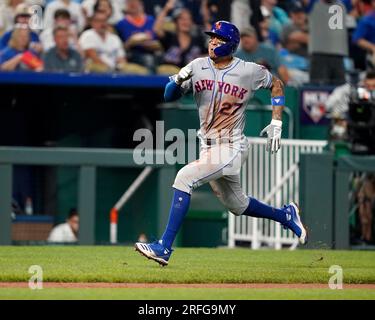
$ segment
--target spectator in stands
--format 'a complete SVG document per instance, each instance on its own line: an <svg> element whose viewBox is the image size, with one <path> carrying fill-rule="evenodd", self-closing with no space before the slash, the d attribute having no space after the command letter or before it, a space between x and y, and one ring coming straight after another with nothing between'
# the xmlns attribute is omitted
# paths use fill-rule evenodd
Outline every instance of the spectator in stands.
<svg viewBox="0 0 375 320"><path fill-rule="evenodd" d="M202 0L202 4L201 11L203 27L205 30L209 30L212 28L212 24L216 21L221 20L229 21L230 19L230 7L231 1L226 1L228 2L223 1L224 5L223 4L220 8L225 12L225 16L224 14L218 14L218 8L219 8L216 4L216 2L220 0L213 1L207 0ZM224 10L227 9L227 11Z"/></svg>
<svg viewBox="0 0 375 320"><path fill-rule="evenodd" d="M249 26L248 22L255 28L259 42L263 41L259 24L263 21L263 16L260 9L261 5L261 0L240 0L236 1L228 0L202 0L201 13L203 21L203 25L205 29L210 30L214 21L223 20L230 21L237 25L235 20L239 19L241 25L245 26ZM245 9L246 12L241 12L241 7ZM243 28L239 27L240 31ZM242 17L238 17L239 14ZM245 21L250 20L247 22Z"/></svg>
<svg viewBox="0 0 375 320"><path fill-rule="evenodd" d="M235 25L236 25L239 30L242 30L250 26L250 18L252 14L252 13L250 5L250 1L246 0L232 0L230 14L230 21Z"/></svg>
<svg viewBox="0 0 375 320"><path fill-rule="evenodd" d="M355 15L356 7L357 4L359 0L340 0L341 2L345 7L348 14L352 14ZM304 5L308 7L309 6L314 2L318 1L320 0L288 0L289 2L288 6L290 6L293 2L298 1L302 1Z"/></svg>
<svg viewBox="0 0 375 320"><path fill-rule="evenodd" d="M16 25L12 33L11 38L6 48L0 52L0 70L9 71L32 70L37 71L41 71L43 68L42 61L38 58L38 54L30 48L29 50L30 38L30 31L27 25Z"/></svg>
<svg viewBox="0 0 375 320"><path fill-rule="evenodd" d="M364 173L361 178L359 189L357 194L358 206L358 211L361 228L361 241L367 244L374 244L375 240L373 235L374 227L375 199L375 176L373 173L367 174Z"/></svg>
<svg viewBox="0 0 375 320"><path fill-rule="evenodd" d="M375 0L372 0L370 8L370 1L361 0L362 6L364 12L364 16L359 20L357 27L352 36L352 41L358 45L361 48L367 51L368 55L367 57L368 65L368 69L375 69Z"/></svg>
<svg viewBox="0 0 375 320"><path fill-rule="evenodd" d="M277 6L284 10L284 11L289 13L289 10L292 5L297 1L299 0L278 0L277 2Z"/></svg>
<svg viewBox="0 0 375 320"><path fill-rule="evenodd" d="M346 8L348 14L351 13L354 9L354 7L355 3L359 0L342 0L342 1Z"/></svg>
<svg viewBox="0 0 375 320"><path fill-rule="evenodd" d="M123 19L116 25L116 29L120 37L124 43L124 46L127 52L129 61L135 63L145 66L152 72L154 72L159 58L158 52L161 50L161 45L159 41L157 41L156 36L153 30L153 26L155 21L154 17L145 14L142 0L127 0L125 15Z"/></svg>
<svg viewBox="0 0 375 320"><path fill-rule="evenodd" d="M53 243L75 243L78 241L79 223L79 218L78 213L75 209L71 209L69 213L68 217L65 223L60 224L54 227L51 231L48 237L47 241Z"/></svg>
<svg viewBox="0 0 375 320"><path fill-rule="evenodd" d="M203 2L207 2L204 0L176 0L174 9L177 10L181 9L185 9L189 10L192 16L193 23L199 26L203 26L202 8ZM166 4L167 0L148 0L144 1L144 8L146 13L155 17L160 13L162 9Z"/></svg>
<svg viewBox="0 0 375 320"><path fill-rule="evenodd" d="M205 24L206 29L209 30L212 28L212 24L216 21L220 20L231 21L232 13L232 8L233 0L203 0L202 3L203 4L202 9L203 9L202 13ZM208 25L205 23L209 23Z"/></svg>
<svg viewBox="0 0 375 320"><path fill-rule="evenodd" d="M82 3L82 7L87 20L91 19L92 16L95 11L103 11L108 13L109 18L108 23L113 26L117 24L122 18L123 14L118 2L114 1L106 0L84 0Z"/></svg>
<svg viewBox="0 0 375 320"><path fill-rule="evenodd" d="M262 6L261 10L263 18L263 19L259 24L260 31L261 35L262 43L267 44L277 49L279 48L280 44L280 40L278 34L274 32L274 31L270 29L271 17L271 15L268 9L263 6Z"/></svg>
<svg viewBox="0 0 375 320"><path fill-rule="evenodd" d="M44 28L54 28L54 15L56 10L60 9L64 9L68 10L71 16L72 23L76 28L78 32L82 32L86 24L86 23L82 8L80 3L75 2L71 0L54 0L49 3L46 7L44 14Z"/></svg>
<svg viewBox="0 0 375 320"><path fill-rule="evenodd" d="M31 15L30 7L27 5L23 3L22 3L17 6L15 13L14 24L17 25L24 25L28 26L28 25ZM29 41L30 48L39 54L41 53L43 49L39 39L39 37L37 33L31 30L30 35L30 43ZM0 42L0 50L4 49L8 44L11 38L14 29L12 29L2 35Z"/></svg>
<svg viewBox="0 0 375 320"><path fill-rule="evenodd" d="M356 0L355 4L356 12L357 10L356 15L359 19L360 18L369 14L373 9L372 0Z"/></svg>
<svg viewBox="0 0 375 320"><path fill-rule="evenodd" d="M308 19L309 23L309 42L308 49L310 56L310 82L318 84L341 84L345 82L345 71L344 58L348 56L348 39L346 23L346 9L340 0L311 0L308 7L309 17ZM343 18L336 22L340 23L340 27L332 29L330 21L332 14L328 11L331 5L337 5L341 7L344 14Z"/></svg>
<svg viewBox="0 0 375 320"><path fill-rule="evenodd" d="M199 26L203 26L202 9L202 1L200 0L179 0L180 4L176 9L182 9L184 8L188 10L191 14L193 23Z"/></svg>
<svg viewBox="0 0 375 320"><path fill-rule="evenodd" d="M84 56L86 60L86 70L90 72L113 72L122 69L126 61L125 58L125 52L122 45L121 39L116 35L108 31L108 17L106 13L98 11L99 12L95 12L91 20L91 24L92 28L83 32L79 39L79 43L84 53Z"/></svg>
<svg viewBox="0 0 375 320"><path fill-rule="evenodd" d="M144 4L144 9L146 14L153 16L157 16L164 6L166 2L166 0L154 0L150 1L145 1Z"/></svg>
<svg viewBox="0 0 375 320"><path fill-rule="evenodd" d="M255 28L257 35L259 41L261 42L264 40L261 34L260 25L264 19L261 10L261 0L249 0L252 12L250 21L251 25Z"/></svg>
<svg viewBox="0 0 375 320"><path fill-rule="evenodd" d="M45 53L44 60L44 71L63 72L83 72L83 64L81 56L78 51L71 48L69 44L69 29L64 26L56 26L53 32L55 46L50 49Z"/></svg>
<svg viewBox="0 0 375 320"><path fill-rule="evenodd" d="M7 0L0 4L0 37L4 32L8 31L13 28L15 19L16 11L17 6L24 1L22 0Z"/></svg>
<svg viewBox="0 0 375 320"><path fill-rule="evenodd" d="M308 50L307 52L309 37L308 33L307 16L305 10L301 2L295 1L291 6L289 11L291 22L283 27L281 34L281 42L284 47L288 44L288 49L291 53L306 57L308 56Z"/></svg>
<svg viewBox="0 0 375 320"><path fill-rule="evenodd" d="M164 54L162 64L158 69L158 73L169 74L175 74L180 69L196 58L204 55L207 51L205 44L206 42L205 37L195 28L190 11L187 9L179 9L174 14L174 19L176 26L176 32L169 32L164 30L163 27L166 15L174 8L175 0L168 0L162 11L158 16L154 25L154 30L160 39L165 51Z"/></svg>
<svg viewBox="0 0 375 320"><path fill-rule="evenodd" d="M307 18L302 2L296 1L289 4L289 12L291 19L291 23L283 27L281 35L281 41L282 47L279 51L281 61L288 69L290 77L290 81L289 85L294 85L298 86L309 82L309 64L307 48L308 40L308 33Z"/></svg>
<svg viewBox="0 0 375 320"><path fill-rule="evenodd" d="M73 49L79 50L78 41L78 35L77 30L72 23L70 14L68 10L64 9L57 9L54 14L54 27L50 28L44 29L40 35L40 39L43 46L43 49L45 52L55 46L54 33L54 29L59 26L67 28L68 32L69 40L69 44Z"/></svg>
<svg viewBox="0 0 375 320"><path fill-rule="evenodd" d="M276 50L269 46L259 42L257 38L255 29L253 27L249 27L241 31L241 45L240 49L236 52L236 56L246 61L253 62L263 65L269 69L273 74L277 74L284 83L287 84L289 80L289 74L287 68L281 64L280 59Z"/></svg>
<svg viewBox="0 0 375 320"><path fill-rule="evenodd" d="M274 31L279 37L281 32L283 26L289 23L290 21L288 15L284 10L277 6L277 0L262 0L261 5L267 9L271 14L270 30Z"/></svg>
<svg viewBox="0 0 375 320"><path fill-rule="evenodd" d="M362 0L352 0L352 4L351 9L347 7L347 11L348 13L347 18L348 40L349 58L353 63L353 68L359 70L366 70L366 52L358 46L352 41L352 36L357 26L357 23L361 15L361 8L360 10ZM367 1L372 1L370 0L364 0Z"/></svg>

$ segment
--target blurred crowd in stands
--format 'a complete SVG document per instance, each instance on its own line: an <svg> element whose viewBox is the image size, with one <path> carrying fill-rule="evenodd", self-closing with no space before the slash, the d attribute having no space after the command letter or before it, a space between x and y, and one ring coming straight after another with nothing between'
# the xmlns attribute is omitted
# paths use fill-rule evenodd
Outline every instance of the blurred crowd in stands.
<svg viewBox="0 0 375 320"><path fill-rule="evenodd" d="M206 55L208 39L203 32L209 29L214 21L225 20L233 22L241 32L241 43L236 55L245 60L263 64L289 85L299 85L304 83L331 84L337 85L348 81L348 75L354 70L369 71L375 67L375 0L192 0L0 0L0 71L13 71L22 70L60 72L115 72L129 74L173 74L193 59Z"/></svg>

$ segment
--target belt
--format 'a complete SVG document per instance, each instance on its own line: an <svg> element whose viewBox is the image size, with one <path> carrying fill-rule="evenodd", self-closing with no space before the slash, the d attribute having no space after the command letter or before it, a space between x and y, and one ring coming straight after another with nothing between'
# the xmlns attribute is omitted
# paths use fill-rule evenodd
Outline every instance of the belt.
<svg viewBox="0 0 375 320"><path fill-rule="evenodd" d="M215 139L203 139L204 143L209 146L215 145L217 144L232 143L233 141L232 139L228 138L219 138Z"/></svg>

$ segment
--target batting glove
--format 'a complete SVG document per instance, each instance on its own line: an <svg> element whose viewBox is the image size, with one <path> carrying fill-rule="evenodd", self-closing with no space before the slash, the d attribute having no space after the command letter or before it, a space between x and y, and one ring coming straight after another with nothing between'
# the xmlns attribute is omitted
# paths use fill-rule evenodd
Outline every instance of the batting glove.
<svg viewBox="0 0 375 320"><path fill-rule="evenodd" d="M181 69L176 77L175 82L179 85L180 85L185 81L191 78L192 76L192 70L190 65L187 65Z"/></svg>
<svg viewBox="0 0 375 320"><path fill-rule="evenodd" d="M266 151L273 153L275 153L279 150L281 142L282 122L283 121L272 119L271 123L267 126L260 132L260 136L262 136L267 133L267 140Z"/></svg>

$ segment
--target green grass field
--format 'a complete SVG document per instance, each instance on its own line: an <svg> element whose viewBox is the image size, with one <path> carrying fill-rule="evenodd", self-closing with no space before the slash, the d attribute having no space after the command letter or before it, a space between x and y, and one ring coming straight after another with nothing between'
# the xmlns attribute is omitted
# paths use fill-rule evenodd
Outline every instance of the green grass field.
<svg viewBox="0 0 375 320"><path fill-rule="evenodd" d="M375 290L349 289L345 290L315 289L304 290L296 289L215 289L211 288L203 289L179 288L167 289L148 288L144 289L103 288L97 289L89 288L81 289L51 288L40 290L36 290L13 288L0 288L0 299L5 299L10 300L14 299L41 300L74 300L78 299L83 300L174 300L275 300L344 300L375 300Z"/></svg>
<svg viewBox="0 0 375 320"><path fill-rule="evenodd" d="M31 276L28 272L30 265L40 265L43 270L43 281L48 282L115 282L148 283L320 283L327 284L327 289L260 289L238 288L223 289L205 288L89 288L48 288L41 290L31 290L27 288L0 288L0 299L375 299L375 290L353 289L341 290L329 290L328 285L329 278L333 275L328 272L330 265L338 265L343 267L344 284L375 283L375 252L365 251L300 250L292 251L285 250L279 251L266 250L254 251L247 249L203 249L178 248L174 253L168 266L163 268L153 262L142 257L130 247L118 247L50 246L38 247L34 246L22 247L0 247L0 282L27 282Z"/></svg>

